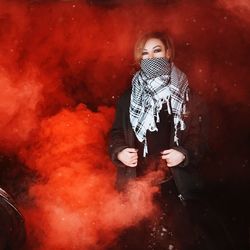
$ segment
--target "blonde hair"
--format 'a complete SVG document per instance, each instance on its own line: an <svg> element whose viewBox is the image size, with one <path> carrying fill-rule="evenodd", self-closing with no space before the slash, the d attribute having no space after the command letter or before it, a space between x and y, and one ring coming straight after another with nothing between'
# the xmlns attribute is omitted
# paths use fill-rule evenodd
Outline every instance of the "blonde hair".
<svg viewBox="0 0 250 250"><path fill-rule="evenodd" d="M154 38L158 39L162 42L167 52L167 49L170 57L171 62L174 58L174 48L172 40L165 32L156 31L154 32L147 33L139 37L139 38L135 44L134 51L134 58L136 63L139 63L141 59L143 49L146 43L149 39Z"/></svg>

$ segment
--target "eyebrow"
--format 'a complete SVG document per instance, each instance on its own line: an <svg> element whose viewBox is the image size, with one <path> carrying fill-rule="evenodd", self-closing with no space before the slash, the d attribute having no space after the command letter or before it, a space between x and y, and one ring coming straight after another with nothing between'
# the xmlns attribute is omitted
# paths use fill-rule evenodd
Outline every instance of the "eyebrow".
<svg viewBox="0 0 250 250"><path fill-rule="evenodd" d="M160 47L161 49L161 45L157 45L152 48L155 49L156 47ZM143 51L147 50L148 49L143 49Z"/></svg>

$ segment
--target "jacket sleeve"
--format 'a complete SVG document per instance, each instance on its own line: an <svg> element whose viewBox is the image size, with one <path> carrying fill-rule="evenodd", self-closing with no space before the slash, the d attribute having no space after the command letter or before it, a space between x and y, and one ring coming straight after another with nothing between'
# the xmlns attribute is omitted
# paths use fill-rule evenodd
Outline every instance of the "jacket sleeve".
<svg viewBox="0 0 250 250"><path fill-rule="evenodd" d="M116 165L120 167L124 167L125 165L117 159L117 154L124 149L128 147L127 143L126 143L123 125L124 115L125 110L122 104L121 97L118 101L116 109L115 118L111 129L109 133L108 140L109 153L112 161Z"/></svg>

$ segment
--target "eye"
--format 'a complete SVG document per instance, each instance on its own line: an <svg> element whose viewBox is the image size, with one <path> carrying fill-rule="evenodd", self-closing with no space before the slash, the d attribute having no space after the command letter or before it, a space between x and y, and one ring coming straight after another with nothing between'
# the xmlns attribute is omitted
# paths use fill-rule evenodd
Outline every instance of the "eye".
<svg viewBox="0 0 250 250"><path fill-rule="evenodd" d="M149 54L147 53L149 52L142 52L142 56L145 55Z"/></svg>
<svg viewBox="0 0 250 250"><path fill-rule="evenodd" d="M160 48L158 48L154 50L154 53L158 53L162 51L162 49Z"/></svg>

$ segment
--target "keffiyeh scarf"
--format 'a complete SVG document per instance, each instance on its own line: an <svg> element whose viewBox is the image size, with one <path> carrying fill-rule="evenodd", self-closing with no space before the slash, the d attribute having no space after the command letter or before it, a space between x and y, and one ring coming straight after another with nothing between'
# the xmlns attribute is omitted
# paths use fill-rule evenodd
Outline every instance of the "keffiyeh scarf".
<svg viewBox="0 0 250 250"><path fill-rule="evenodd" d="M174 140L178 146L178 140L177 133L178 129L183 130L185 129L185 125L181 115L185 112L186 101L188 101L188 93L189 89L188 85L188 81L184 73L179 70L174 64L169 62L167 59L162 57L163 58L157 58L143 59L141 62L141 70L136 73L132 81L132 89L130 107L129 109L130 113L130 121L133 129L138 140L144 143L144 149L143 156L145 157L148 152L146 134L147 130L152 131L158 131L156 124L160 122L159 114L164 103L166 103L168 108L168 113L173 115L175 131Z"/></svg>

